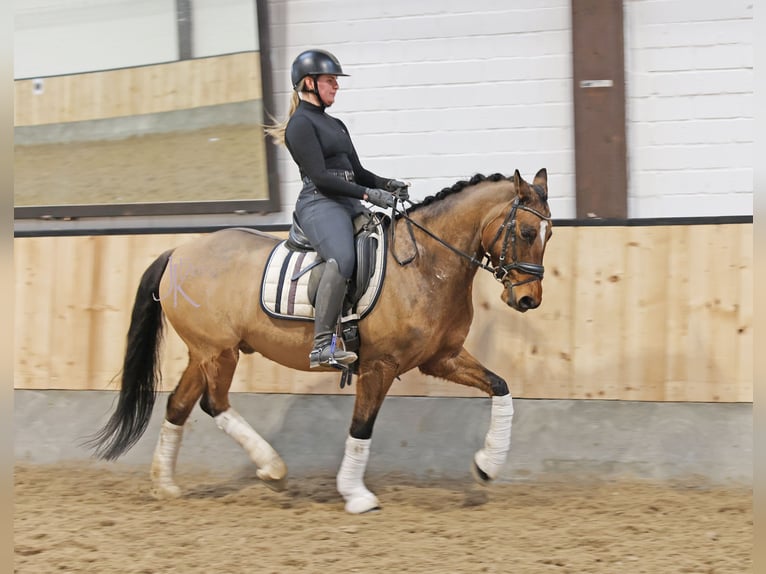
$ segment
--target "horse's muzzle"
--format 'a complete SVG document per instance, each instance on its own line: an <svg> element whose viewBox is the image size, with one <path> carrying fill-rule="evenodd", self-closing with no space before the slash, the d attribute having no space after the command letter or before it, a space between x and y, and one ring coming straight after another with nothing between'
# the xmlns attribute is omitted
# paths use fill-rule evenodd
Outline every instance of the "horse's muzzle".
<svg viewBox="0 0 766 574"><path fill-rule="evenodd" d="M506 282L502 298L507 305L519 312L524 313L529 310L535 309L540 306L542 299L541 292L535 293L535 289L531 294L528 289L524 289L525 293L519 293L520 289L510 282Z"/></svg>
<svg viewBox="0 0 766 574"><path fill-rule="evenodd" d="M530 296L523 296L517 301L518 308L521 312L525 312L528 310L535 309L540 305L540 301Z"/></svg>

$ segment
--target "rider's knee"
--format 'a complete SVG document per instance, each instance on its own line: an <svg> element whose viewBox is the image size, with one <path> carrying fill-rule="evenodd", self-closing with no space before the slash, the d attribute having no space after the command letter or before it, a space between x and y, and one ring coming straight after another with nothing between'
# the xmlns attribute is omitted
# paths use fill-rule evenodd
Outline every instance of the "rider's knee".
<svg viewBox="0 0 766 574"><path fill-rule="evenodd" d="M347 280L352 277L355 264L355 255L352 253L351 255L332 258L327 261L326 264L335 268L336 272L338 273Z"/></svg>

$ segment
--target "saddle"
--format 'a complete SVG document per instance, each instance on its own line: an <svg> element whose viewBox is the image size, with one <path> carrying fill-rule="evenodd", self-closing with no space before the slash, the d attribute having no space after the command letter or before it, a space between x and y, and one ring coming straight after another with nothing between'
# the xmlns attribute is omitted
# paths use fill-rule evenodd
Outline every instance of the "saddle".
<svg viewBox="0 0 766 574"><path fill-rule="evenodd" d="M269 256L263 276L261 288L261 307L269 316L280 319L313 321L317 288L325 265L305 235L294 214L287 238L276 245ZM383 222L376 213L368 211L354 218L356 262L355 270L348 287L341 314L341 331L347 351L357 352L359 347L358 322L372 310L378 298L385 274L387 244ZM356 372L356 364L351 367Z"/></svg>
<svg viewBox="0 0 766 574"><path fill-rule="evenodd" d="M373 212L366 212L353 219L356 259L355 272L350 281L343 312L348 312L354 307L358 308L362 304L364 315L371 310L369 302L361 300L369 288L379 264L385 265L385 258L378 262L376 257L381 243L385 241L385 236L381 221ZM287 249L300 253L315 253L314 249L298 222L294 212L292 222L285 245ZM311 268L304 269L304 273L311 270L311 275L309 279L309 298L313 307L321 273L316 270L323 267L325 262L317 256ZM385 249L384 243L381 250Z"/></svg>

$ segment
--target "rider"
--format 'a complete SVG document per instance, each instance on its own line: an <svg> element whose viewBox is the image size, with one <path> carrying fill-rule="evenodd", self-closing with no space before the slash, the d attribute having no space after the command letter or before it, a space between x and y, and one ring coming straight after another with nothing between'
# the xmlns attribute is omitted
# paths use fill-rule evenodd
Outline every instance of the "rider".
<svg viewBox="0 0 766 574"><path fill-rule="evenodd" d="M407 199L407 184L398 180L382 178L363 167L344 123L326 113L325 109L333 104L338 87L337 76L346 76L337 58L325 50L313 49L300 53L292 63L291 80L294 88L288 120L265 130L279 144L285 144L300 171L303 185L295 206L295 218L326 265L316 292L314 345L309 357L310 368L338 363L346 365L356 362L357 354L335 347L333 341L348 283L354 270L355 258L353 219L366 210L360 200L365 200L379 207L392 207L397 199Z"/></svg>

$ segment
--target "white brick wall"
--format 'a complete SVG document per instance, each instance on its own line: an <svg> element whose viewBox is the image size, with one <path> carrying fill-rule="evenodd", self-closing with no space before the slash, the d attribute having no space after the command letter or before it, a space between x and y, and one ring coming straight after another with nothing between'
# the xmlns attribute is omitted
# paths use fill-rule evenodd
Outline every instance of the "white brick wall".
<svg viewBox="0 0 766 574"><path fill-rule="evenodd" d="M754 149L753 48L753 2L740 0L626 0L625 19L629 186L629 216L634 218L752 214Z"/></svg>
<svg viewBox="0 0 766 574"><path fill-rule="evenodd" d="M570 1L493 1L393 0L384 4L349 0L271 0L277 105L283 114L289 94L288 66L299 50L322 46L336 53L351 74L332 112L347 122L365 164L382 174L413 180L413 196L420 198L475 172L510 171L518 167L528 177L543 165L550 171L551 206L557 219L575 216ZM744 0L625 0L625 17L629 194L629 217L667 217L752 214L753 118L753 2ZM279 152L283 208L291 211L298 185L296 170L285 151Z"/></svg>
<svg viewBox="0 0 766 574"><path fill-rule="evenodd" d="M575 210L570 0L388 0L384 2L353 0L263 0L269 1L276 109L282 117L289 101L289 65L296 54L309 47L323 47L335 53L350 74L331 112L347 122L364 163L379 174L412 180L412 197L419 199L478 172L511 172L517 168L529 178L541 167L548 168L552 211L557 219L574 218ZM753 0L625 0L625 17L629 191L629 217L665 217L752 214L754 150L753 43ZM163 61L176 57L174 8L167 0L99 3L83 0L26 0L15 9L15 77L39 76ZM198 50L251 49L250 0L196 1L198 18ZM283 219L287 223L299 188L297 170L284 148L278 154ZM221 36L215 24L227 13L249 22L240 32ZM209 18L214 5L217 20Z"/></svg>
<svg viewBox="0 0 766 574"><path fill-rule="evenodd" d="M347 123L364 165L379 174L413 181L411 195L419 200L478 172L512 174L517 167L527 179L542 167L548 168L552 210L556 218L574 218L574 168L570 5L567 0L479 0L468 3L454 0L390 0L385 3L350 0L270 0L271 30L277 111L283 117L290 97L289 66L299 51L316 46L333 51L351 77L342 79L340 96L330 112ZM300 187L297 169L283 147L278 153L283 211L291 212Z"/></svg>

